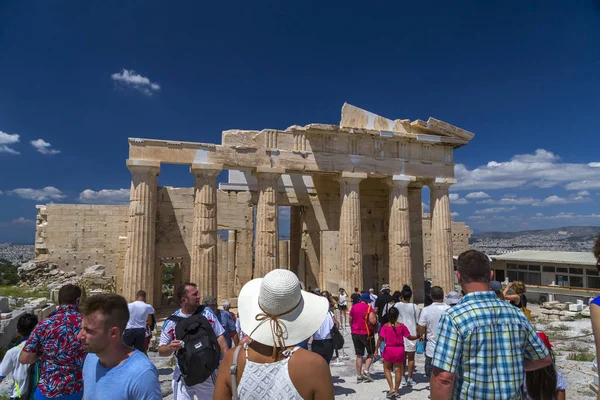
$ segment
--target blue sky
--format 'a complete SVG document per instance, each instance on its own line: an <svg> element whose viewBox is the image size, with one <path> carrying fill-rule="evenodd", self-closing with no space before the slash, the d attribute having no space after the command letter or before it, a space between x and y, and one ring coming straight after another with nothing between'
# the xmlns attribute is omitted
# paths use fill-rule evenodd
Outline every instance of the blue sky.
<svg viewBox="0 0 600 400"><path fill-rule="evenodd" d="M427 119L430 115L476 133L475 140L455 153L459 183L453 190L452 210L458 219L479 230L516 230L556 226L600 224L600 155L597 150L600 82L600 4L595 1L531 1L482 2L470 1L374 2L191 2L115 1L93 2L0 2L0 241L32 242L37 203L117 202L125 200L130 176L125 166L128 136L217 143L224 129L282 128L314 122L339 123L341 106L345 101L390 118ZM184 166L162 166L160 185L192 186L192 177Z"/></svg>

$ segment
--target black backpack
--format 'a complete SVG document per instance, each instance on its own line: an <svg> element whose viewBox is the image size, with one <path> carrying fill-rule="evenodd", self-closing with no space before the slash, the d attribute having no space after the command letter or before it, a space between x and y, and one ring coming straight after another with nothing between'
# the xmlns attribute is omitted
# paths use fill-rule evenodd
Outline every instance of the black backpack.
<svg viewBox="0 0 600 400"><path fill-rule="evenodd" d="M330 331L332 338L332 340L334 347L335 350L341 350L344 346L345 343L344 338L339 329L335 327L335 324Z"/></svg>
<svg viewBox="0 0 600 400"><path fill-rule="evenodd" d="M176 339L184 342L184 347L176 352L175 354L181 374L180 378L183 377L184 381L187 386L192 386L206 381L218 367L220 361L221 351L215 334L210 323L202 314L204 307L198 307L194 314L187 318L172 315L167 319L176 322L175 335Z"/></svg>

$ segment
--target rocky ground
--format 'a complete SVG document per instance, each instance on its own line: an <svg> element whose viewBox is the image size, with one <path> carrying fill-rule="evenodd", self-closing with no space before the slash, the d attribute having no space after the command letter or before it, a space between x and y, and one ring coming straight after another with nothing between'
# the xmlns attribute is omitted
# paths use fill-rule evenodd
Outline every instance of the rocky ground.
<svg viewBox="0 0 600 400"><path fill-rule="evenodd" d="M565 376L569 384L567 391L567 398L574 398L584 400L594 400L595 396L590 387L594 375L591 361L576 361L568 359L569 355L576 355L582 358L587 358L595 352L592 334L590 319L578 319L573 321L534 322L536 329L546 332L549 336L554 348L558 368ZM342 365L337 365L336 361L332 361L331 370L334 383L335 395L336 399L384 399L387 386L383 372L383 365L381 361L374 363L372 370L372 375L375 381L371 383L363 383L357 384L353 364L354 360L350 333L347 328L344 332L346 340L344 352L348 357L341 360ZM429 393L428 381L424 374L424 355L416 355L416 362L417 367L414 377L416 384L412 387L405 387L400 390L401 399L426 399ZM159 357L157 352L150 352L149 356L159 370L160 378L164 399L172 400L171 382L174 364L171 358L165 358ZM0 396L8 392L10 378L0 385ZM539 312L535 305L531 305L532 311Z"/></svg>

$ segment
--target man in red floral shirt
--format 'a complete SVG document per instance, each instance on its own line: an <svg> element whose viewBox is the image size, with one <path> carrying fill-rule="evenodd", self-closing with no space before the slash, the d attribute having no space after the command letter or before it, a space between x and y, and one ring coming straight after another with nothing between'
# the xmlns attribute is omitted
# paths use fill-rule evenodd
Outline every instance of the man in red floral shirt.
<svg viewBox="0 0 600 400"><path fill-rule="evenodd" d="M27 341L20 356L20 363L25 364L31 364L40 359L42 364L40 377L35 394L35 400L55 399L66 400L81 400L83 396L82 368L86 355L81 342L77 340L77 336L82 328L82 318L78 310L78 306L82 292L79 286L68 284L60 288L58 298L59 306L54 314L37 325Z"/></svg>

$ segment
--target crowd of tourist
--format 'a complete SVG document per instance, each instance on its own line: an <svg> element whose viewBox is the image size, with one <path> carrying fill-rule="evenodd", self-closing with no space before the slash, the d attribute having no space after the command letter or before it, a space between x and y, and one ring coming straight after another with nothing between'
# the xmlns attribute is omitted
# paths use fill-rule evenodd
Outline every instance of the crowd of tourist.
<svg viewBox="0 0 600 400"><path fill-rule="evenodd" d="M219 310L215 296L202 296L194 283L183 283L174 291L181 307L162 324L158 353L164 357L176 356L172 385L174 399L333 399L334 389L329 363L344 343L339 329L350 328L355 355L356 382L368 384L373 381L370 370L377 357L381 356L390 399L399 397L399 388L413 386L415 353L425 353L425 375L430 379L430 399L564 399L567 382L555 368L551 342L544 333L535 331L528 319L526 288L517 280L504 289L493 277L488 256L478 251L470 250L459 255L456 275L463 292L445 293L440 286L430 287L427 305L421 310L412 302L413 292L407 284L394 293L385 283L377 295L373 289L362 291L355 287L350 299L342 287L336 295L317 289L305 291L295 274L287 270L275 270L244 285L238 296L238 314L232 313L228 302ZM158 371L145 354L148 348L147 333L155 322L153 308L145 302L147 293L139 291L134 302L129 304L118 294L93 295L82 302L82 290L76 285L65 285L59 290L57 311L40 323L33 314L23 314L16 325L23 342L7 352L0 365L0 380L12 373L15 384L10 399L162 399ZM600 340L600 298L591 304L592 323L598 345ZM600 267L600 237L593 248Z"/></svg>

